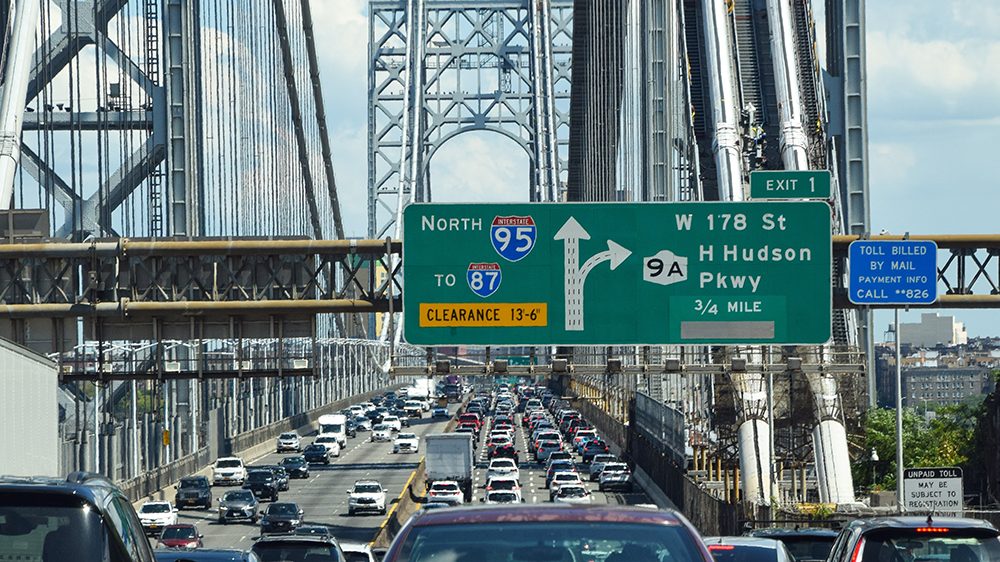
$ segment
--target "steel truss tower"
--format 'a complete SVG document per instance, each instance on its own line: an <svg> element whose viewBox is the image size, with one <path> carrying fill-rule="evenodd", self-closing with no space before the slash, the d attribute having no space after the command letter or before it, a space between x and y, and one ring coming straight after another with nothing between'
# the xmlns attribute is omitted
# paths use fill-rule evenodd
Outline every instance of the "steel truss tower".
<svg viewBox="0 0 1000 562"><path fill-rule="evenodd" d="M399 213L408 201L431 201L430 160L440 147L460 133L481 130L497 132L515 141L529 154L531 165L530 201L560 201L568 144L573 0L374 0L370 2L369 35L369 238L399 236Z"/></svg>

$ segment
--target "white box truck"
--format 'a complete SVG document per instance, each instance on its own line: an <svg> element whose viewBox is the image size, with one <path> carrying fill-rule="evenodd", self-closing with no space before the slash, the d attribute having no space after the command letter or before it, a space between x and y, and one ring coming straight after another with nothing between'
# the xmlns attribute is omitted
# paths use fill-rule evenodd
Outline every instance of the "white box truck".
<svg viewBox="0 0 1000 562"><path fill-rule="evenodd" d="M425 485L429 488L432 483L438 481L457 481L463 491L466 503L471 500L472 492L472 480L475 461L473 446L473 435L466 433L429 434L424 438L425 456Z"/></svg>
<svg viewBox="0 0 1000 562"><path fill-rule="evenodd" d="M336 437L341 448L345 448L347 439L346 428L347 419L345 414L331 414L327 415L321 415L318 419L318 437Z"/></svg>

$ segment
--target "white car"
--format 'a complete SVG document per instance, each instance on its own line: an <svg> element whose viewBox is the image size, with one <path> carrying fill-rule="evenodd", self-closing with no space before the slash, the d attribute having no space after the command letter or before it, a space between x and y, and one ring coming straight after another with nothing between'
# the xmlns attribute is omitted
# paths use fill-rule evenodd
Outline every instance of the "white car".
<svg viewBox="0 0 1000 562"><path fill-rule="evenodd" d="M417 453L419 450L419 438L413 433L398 433L393 443L393 453Z"/></svg>
<svg viewBox="0 0 1000 562"><path fill-rule="evenodd" d="M382 423L374 426L372 431L371 442L388 442L393 440L391 427Z"/></svg>
<svg viewBox="0 0 1000 562"><path fill-rule="evenodd" d="M492 478L499 476L505 476L520 480L519 473L519 469L512 459L506 458L498 458L490 461L488 468L486 477L488 481Z"/></svg>
<svg viewBox="0 0 1000 562"><path fill-rule="evenodd" d="M490 491L480 500L488 505L521 503L522 501L518 494L507 491Z"/></svg>
<svg viewBox="0 0 1000 562"><path fill-rule="evenodd" d="M610 462L617 462L617 456L610 454L599 454L594 456L592 462L591 460L589 477L590 481L597 481L601 472L603 471L605 465Z"/></svg>
<svg viewBox="0 0 1000 562"><path fill-rule="evenodd" d="M459 484L454 481L438 481L432 483L428 491L427 497L429 502L442 502L452 504L460 504L464 502L464 495Z"/></svg>
<svg viewBox="0 0 1000 562"><path fill-rule="evenodd" d="M138 511L138 515L144 531L149 535L158 535L165 526L178 524L177 509L172 506L170 502L164 501L151 501L143 504Z"/></svg>
<svg viewBox="0 0 1000 562"><path fill-rule="evenodd" d="M322 444L327 450L330 456L340 457L341 448L338 437L329 435L318 437L314 440L313 444Z"/></svg>
<svg viewBox="0 0 1000 562"><path fill-rule="evenodd" d="M402 425L400 418L397 416L384 416L381 423L390 427L393 431L397 432L401 431Z"/></svg>
<svg viewBox="0 0 1000 562"><path fill-rule="evenodd" d="M520 501L522 497L522 488L518 479L506 476L498 476L488 480L485 488L487 494L496 491L504 491L516 493L518 497L518 501Z"/></svg>
<svg viewBox="0 0 1000 562"><path fill-rule="evenodd" d="M339 542L341 549L344 553L347 560L354 562L377 562L375 557L372 551L370 543L353 541L340 540Z"/></svg>
<svg viewBox="0 0 1000 562"><path fill-rule="evenodd" d="M277 452L282 452L291 450L293 451L300 452L302 448L300 436L294 432L287 432L279 435L277 442Z"/></svg>
<svg viewBox="0 0 1000 562"><path fill-rule="evenodd" d="M588 504L592 503L592 496L582 484L578 485L573 483L567 483L560 486L558 493L554 494L552 501L556 503L584 504Z"/></svg>
<svg viewBox="0 0 1000 562"><path fill-rule="evenodd" d="M352 489L347 492L349 495L349 515L353 515L359 511L375 511L384 515L386 512L386 491L377 480L358 480Z"/></svg>
<svg viewBox="0 0 1000 562"><path fill-rule="evenodd" d="M558 472L554 474L550 483L549 500L553 500L555 496L563 485L583 485L578 473L566 471L567 472Z"/></svg>
<svg viewBox="0 0 1000 562"><path fill-rule="evenodd" d="M218 459L213 470L213 485L232 484L242 486L246 479L247 473L242 459L235 457L224 457Z"/></svg>

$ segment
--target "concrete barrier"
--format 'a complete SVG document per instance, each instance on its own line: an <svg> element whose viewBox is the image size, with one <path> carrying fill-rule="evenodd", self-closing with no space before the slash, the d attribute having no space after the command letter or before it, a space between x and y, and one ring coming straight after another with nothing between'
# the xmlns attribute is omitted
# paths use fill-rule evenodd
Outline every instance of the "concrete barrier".
<svg viewBox="0 0 1000 562"><path fill-rule="evenodd" d="M387 516L371 541L371 548L376 549L387 549L390 545L407 520L418 510L426 492L423 482L418 476L423 474L425 465L423 456L420 463L395 501Z"/></svg>

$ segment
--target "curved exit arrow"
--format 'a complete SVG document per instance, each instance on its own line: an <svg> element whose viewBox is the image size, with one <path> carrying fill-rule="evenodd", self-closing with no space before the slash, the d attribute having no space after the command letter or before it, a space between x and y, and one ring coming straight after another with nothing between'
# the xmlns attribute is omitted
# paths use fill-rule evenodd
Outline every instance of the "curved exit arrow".
<svg viewBox="0 0 1000 562"><path fill-rule="evenodd" d="M583 285L588 274L598 264L605 261L610 261L610 270L616 269L632 252L611 240L607 240L608 250L594 255L587 260L581 269L579 265L579 239L589 240L590 236L574 217L570 217L554 236L554 240L564 240L564 276L565 298L565 330L570 331L580 331L584 330L583 313Z"/></svg>

